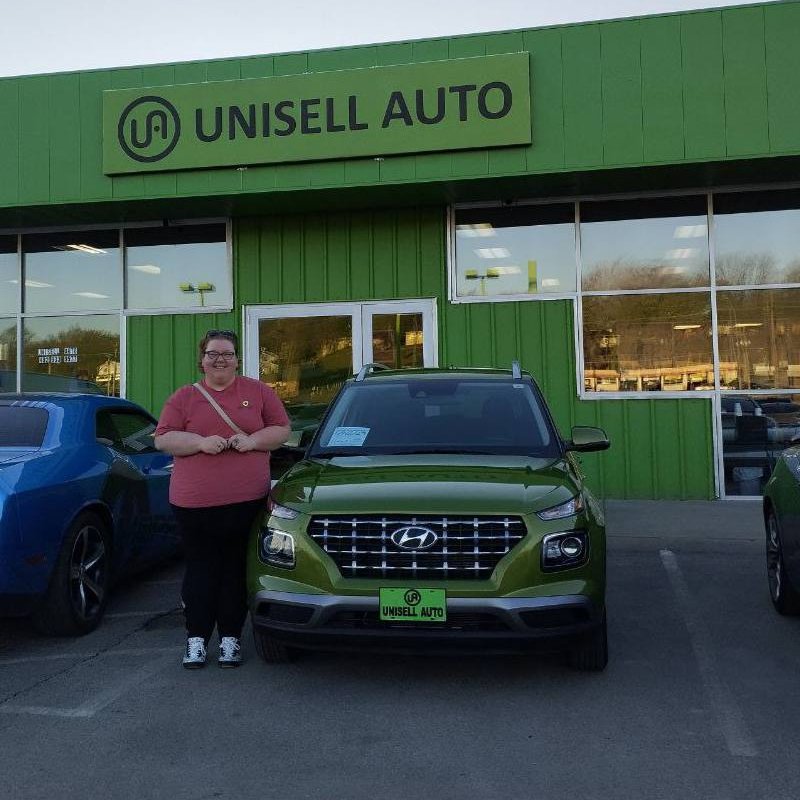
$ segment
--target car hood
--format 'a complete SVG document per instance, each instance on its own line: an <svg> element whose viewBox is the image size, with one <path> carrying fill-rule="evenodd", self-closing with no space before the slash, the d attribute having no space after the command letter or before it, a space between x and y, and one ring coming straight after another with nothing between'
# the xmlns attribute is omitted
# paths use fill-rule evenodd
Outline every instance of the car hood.
<svg viewBox="0 0 800 800"><path fill-rule="evenodd" d="M541 459L519 456L426 455L400 456L360 456L306 460L299 463L280 480L273 491L274 500L305 513L412 513L422 511L429 513L493 513L524 514L564 502L577 493L577 488L564 460Z"/></svg>

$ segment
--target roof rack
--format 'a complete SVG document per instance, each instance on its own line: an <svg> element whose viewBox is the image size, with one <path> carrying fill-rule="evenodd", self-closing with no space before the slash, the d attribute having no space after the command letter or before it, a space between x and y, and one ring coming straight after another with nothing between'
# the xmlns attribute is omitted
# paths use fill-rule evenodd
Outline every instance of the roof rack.
<svg viewBox="0 0 800 800"><path fill-rule="evenodd" d="M513 359L511 367L512 377L514 379L521 379L522 375L521 374L521 370L519 361Z"/></svg>
<svg viewBox="0 0 800 800"><path fill-rule="evenodd" d="M384 364L380 363L369 363L362 366L355 378L355 382L361 382L372 372L382 370L389 370L390 368Z"/></svg>

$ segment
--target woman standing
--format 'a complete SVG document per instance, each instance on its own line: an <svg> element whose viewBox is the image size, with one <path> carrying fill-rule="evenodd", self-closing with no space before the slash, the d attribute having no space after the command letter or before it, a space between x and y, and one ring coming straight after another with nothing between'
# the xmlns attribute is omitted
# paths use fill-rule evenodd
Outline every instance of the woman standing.
<svg viewBox="0 0 800 800"><path fill-rule="evenodd" d="M238 375L238 337L231 330L209 330L199 343L198 366L205 376L201 382L182 387L166 401L155 434L155 448L175 456L169 495L183 539L186 561L182 595L185 606L187 641L183 664L188 669L205 665L207 644L216 626L220 641L218 665L229 668L241 664L240 638L247 612L246 575L246 551L249 532L270 488L269 452L285 443L290 433L288 415L274 390L259 381Z"/></svg>

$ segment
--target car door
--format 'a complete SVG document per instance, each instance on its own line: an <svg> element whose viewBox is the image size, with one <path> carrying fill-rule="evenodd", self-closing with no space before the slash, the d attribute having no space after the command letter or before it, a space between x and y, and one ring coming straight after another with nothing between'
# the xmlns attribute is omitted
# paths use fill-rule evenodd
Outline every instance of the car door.
<svg viewBox="0 0 800 800"><path fill-rule="evenodd" d="M115 561L118 567L129 568L155 561L177 550L178 543L177 530L168 498L169 483L172 467L172 457L155 449L153 435L157 422L142 410L111 408L99 411L97 417L97 439L113 452L114 458L107 487L107 500L115 517L116 536L115 543Z"/></svg>

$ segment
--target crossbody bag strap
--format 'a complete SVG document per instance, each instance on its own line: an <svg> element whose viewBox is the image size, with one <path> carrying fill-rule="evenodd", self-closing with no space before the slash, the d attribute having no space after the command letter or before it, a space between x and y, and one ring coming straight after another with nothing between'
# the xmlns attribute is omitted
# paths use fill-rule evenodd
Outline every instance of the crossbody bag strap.
<svg viewBox="0 0 800 800"><path fill-rule="evenodd" d="M239 434L246 435L244 431L232 421L229 416L203 386L198 382L196 382L192 385L204 396L219 415L235 433Z"/></svg>

